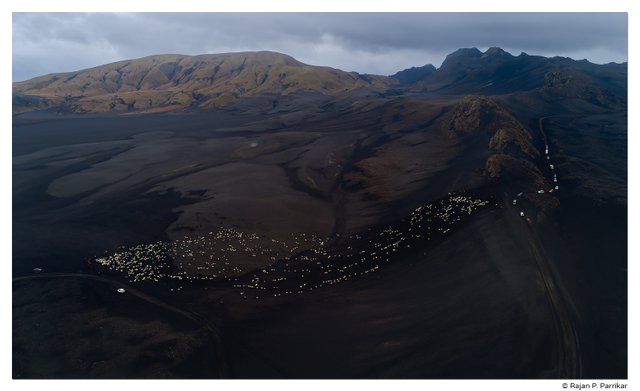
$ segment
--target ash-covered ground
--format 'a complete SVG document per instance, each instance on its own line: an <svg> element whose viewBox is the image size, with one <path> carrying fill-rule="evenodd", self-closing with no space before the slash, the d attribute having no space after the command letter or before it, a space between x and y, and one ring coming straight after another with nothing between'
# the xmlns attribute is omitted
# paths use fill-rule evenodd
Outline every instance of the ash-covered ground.
<svg viewBox="0 0 640 391"><path fill-rule="evenodd" d="M439 97L416 93L398 97L371 94L358 98L317 98L312 102L281 102L277 110L266 110L257 102L208 112L138 115L65 115L34 113L13 117L13 374L15 378L534 378L626 378L626 112L576 115L550 105L531 105L522 97L483 98Z"/></svg>

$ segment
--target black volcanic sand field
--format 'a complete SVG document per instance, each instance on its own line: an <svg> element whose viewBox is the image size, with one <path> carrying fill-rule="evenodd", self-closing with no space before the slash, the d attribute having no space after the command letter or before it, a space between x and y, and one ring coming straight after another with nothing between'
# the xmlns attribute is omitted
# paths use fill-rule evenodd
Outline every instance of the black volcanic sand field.
<svg viewBox="0 0 640 391"><path fill-rule="evenodd" d="M383 269L377 276L283 301L271 299L250 302L250 307L235 314L230 356L239 377L292 377L321 378L330 373L332 377L381 378L503 378L553 377L558 358L553 342L552 316L540 291L540 275L528 258L529 244L519 238L527 237L518 219L497 229L503 210L485 213L425 253L415 253ZM261 370L256 373L256 357Z"/></svg>
<svg viewBox="0 0 640 391"><path fill-rule="evenodd" d="M13 378L172 378L227 377L250 378L489 378L626 377L626 253L626 226L620 220L626 213L626 170L618 187L595 198L580 190L586 174L570 167L569 159L603 149L587 135L578 146L561 137L563 123L546 123L553 152L558 151L559 173L573 173L559 210L542 222L519 217L508 185L494 185L482 178L486 145L445 134L437 124L451 102L443 99L426 105L407 100L400 104L380 98L362 102L317 102L317 110L301 114L292 110L264 116L250 110L240 115L228 109L206 114L86 117L29 115L13 117ZM181 243L172 247L148 247L166 262L156 268L166 276L155 284L148 269L129 269L129 275L109 269L117 256L133 257L132 246L152 243ZM430 220L429 230L407 230L418 207L445 208L459 193L483 206L448 220ZM590 229L587 222L613 215L605 230ZM361 262L346 257L355 247L366 259ZM616 152L627 140L617 138L607 153ZM605 251L616 263L613 269L601 261ZM223 228L227 242L211 240ZM215 261L203 258L209 250L220 256ZM117 287L127 288L126 294L115 293ZM619 131L624 120L611 126ZM32 275L34 266L45 271Z"/></svg>
<svg viewBox="0 0 640 391"><path fill-rule="evenodd" d="M115 376L126 378L192 378L224 376L227 372L221 353L221 343L216 329L200 318L130 289L126 294L118 294L115 289L121 285L116 282L90 275L85 277L48 274L14 281L13 378L111 378Z"/></svg>
<svg viewBox="0 0 640 391"><path fill-rule="evenodd" d="M613 112L605 110L586 110L579 102L566 100L543 111L531 109L540 105L513 97L504 99L510 108L529 120L532 128L542 116L550 146L553 151L558 174L562 179L563 191L556 217L538 231L547 247L555 251L548 253L557 274L563 276L561 283L574 314L573 326L578 337L583 377L604 378L627 378L627 236L627 112ZM593 114L575 113L576 108Z"/></svg>
<svg viewBox="0 0 640 391"><path fill-rule="evenodd" d="M607 113L590 116L561 116L549 118L546 127L552 144L558 149L557 160L559 173L566 173L567 191L559 211L557 225L544 232L546 241L561 250L553 262L562 275L571 276L563 281L580 316L574 322L577 332L582 333L580 349L584 350L583 373L589 373L595 378L626 378L627 350L627 213L627 150L626 113Z"/></svg>

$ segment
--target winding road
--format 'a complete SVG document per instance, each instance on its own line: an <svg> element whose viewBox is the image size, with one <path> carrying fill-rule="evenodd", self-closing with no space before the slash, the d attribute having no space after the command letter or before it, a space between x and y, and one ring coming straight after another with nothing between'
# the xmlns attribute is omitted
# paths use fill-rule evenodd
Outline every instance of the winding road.
<svg viewBox="0 0 640 391"><path fill-rule="evenodd" d="M545 287L547 298L556 318L556 327L557 342L559 349L559 355L558 359L561 366L559 375L563 378L581 378L582 374L582 369L579 340L574 326L570 318L568 310L557 285L554 281L552 270L546 255L541 253L544 248L540 239L537 233L530 224L526 224L529 230L529 239L530 249L537 265L538 271ZM547 135L544 129L544 120L551 117L540 117L538 123L540 132L546 148L549 145Z"/></svg>

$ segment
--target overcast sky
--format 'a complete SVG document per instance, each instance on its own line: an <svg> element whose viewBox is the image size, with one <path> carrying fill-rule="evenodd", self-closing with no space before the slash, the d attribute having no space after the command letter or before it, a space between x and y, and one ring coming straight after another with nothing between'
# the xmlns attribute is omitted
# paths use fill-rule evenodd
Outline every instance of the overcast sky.
<svg viewBox="0 0 640 391"><path fill-rule="evenodd" d="M271 50L288 54L305 63L331 66L347 71L388 75L406 68L430 63L438 67L449 53L461 47L477 47L483 51L492 46L499 46L515 55L523 53L551 56L559 55L601 63L627 61L627 13L371 13L365 14L343 13L197 13L90 13L13 13L13 80L18 81L49 73L73 71L112 62L155 54L196 54L259 50Z"/></svg>

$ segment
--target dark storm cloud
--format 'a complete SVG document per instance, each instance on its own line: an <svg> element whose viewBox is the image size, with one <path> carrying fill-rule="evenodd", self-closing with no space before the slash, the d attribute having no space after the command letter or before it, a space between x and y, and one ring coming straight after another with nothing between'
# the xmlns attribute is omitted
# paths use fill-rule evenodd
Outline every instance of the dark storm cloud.
<svg viewBox="0 0 640 391"><path fill-rule="evenodd" d="M71 71L118 60L165 53L196 54L251 50L272 50L289 54L304 62L366 73L389 74L408 67L431 63L438 66L447 54L461 47L476 47L483 49L496 45L517 55L522 51L532 54L569 56L578 59L585 58L597 63L627 61L627 16L623 13L372 13L364 14L342 13L199 13L78 14L52 13L16 13L13 17L13 79L20 80L51 72Z"/></svg>

